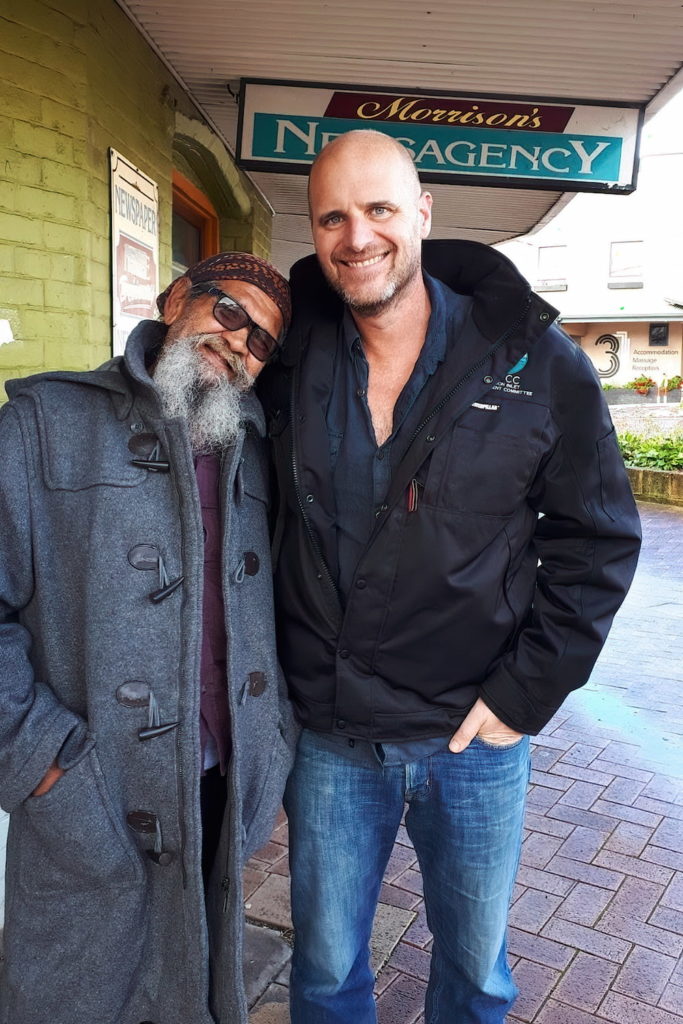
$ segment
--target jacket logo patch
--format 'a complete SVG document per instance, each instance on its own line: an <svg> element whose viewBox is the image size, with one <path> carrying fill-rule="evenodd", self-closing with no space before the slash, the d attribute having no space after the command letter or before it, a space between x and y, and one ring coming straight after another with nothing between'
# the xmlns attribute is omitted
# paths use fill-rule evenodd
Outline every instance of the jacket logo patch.
<svg viewBox="0 0 683 1024"><path fill-rule="evenodd" d="M488 411L498 411L500 407L498 404L487 403L479 402L472 403L472 408L475 408Z"/></svg>
<svg viewBox="0 0 683 1024"><path fill-rule="evenodd" d="M533 394L533 391L522 389L520 374L528 362L528 356L526 353L508 372L503 380L499 381L493 386L492 390L497 391L501 391L507 394L523 395L530 398Z"/></svg>

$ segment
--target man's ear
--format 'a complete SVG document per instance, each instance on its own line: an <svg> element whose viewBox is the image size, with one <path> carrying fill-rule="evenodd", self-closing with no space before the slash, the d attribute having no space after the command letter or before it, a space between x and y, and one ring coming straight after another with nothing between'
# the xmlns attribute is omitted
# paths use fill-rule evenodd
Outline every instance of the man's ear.
<svg viewBox="0 0 683 1024"><path fill-rule="evenodd" d="M192 286L189 278L183 276L178 278L172 285L164 303L163 316L163 320L165 324L169 325L176 321L185 310L189 300L189 296Z"/></svg>

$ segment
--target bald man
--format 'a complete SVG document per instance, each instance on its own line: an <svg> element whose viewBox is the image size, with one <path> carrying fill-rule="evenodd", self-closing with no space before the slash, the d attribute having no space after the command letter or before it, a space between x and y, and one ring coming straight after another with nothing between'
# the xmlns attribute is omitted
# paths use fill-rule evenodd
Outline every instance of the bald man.
<svg viewBox="0 0 683 1024"><path fill-rule="evenodd" d="M280 488L276 593L281 658L303 732L287 793L295 944L291 980L292 1024L374 1024L376 1019L368 945L382 877L403 815L422 870L428 923L434 937L425 1014L427 1024L502 1024L517 994L506 960L506 917L520 852L530 736L542 729L571 690L585 683L632 577L640 544L637 513L598 381L586 357L554 323L557 312L533 292L506 258L482 244L459 241L423 243L430 231L432 197L422 190L407 150L382 134L363 130L336 138L319 155L310 175L310 213L317 258L305 259L292 270L295 320L277 377L267 391Z"/></svg>

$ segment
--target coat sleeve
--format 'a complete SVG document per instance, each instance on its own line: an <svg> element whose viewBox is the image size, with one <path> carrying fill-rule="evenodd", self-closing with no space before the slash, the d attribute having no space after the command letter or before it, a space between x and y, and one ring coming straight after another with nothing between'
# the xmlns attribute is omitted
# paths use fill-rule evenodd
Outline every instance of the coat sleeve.
<svg viewBox="0 0 683 1024"><path fill-rule="evenodd" d="M572 690L585 684L610 630L611 623L629 588L636 567L641 538L639 516L600 384L588 359L576 345L567 359L561 358L555 377L552 408L558 439L536 474L528 499L539 516L533 543L539 561L532 609L513 649L505 655L482 685L481 696L498 717L513 729L534 735L542 729Z"/></svg>
<svg viewBox="0 0 683 1024"><path fill-rule="evenodd" d="M11 404L0 410L0 797L0 805L9 812L32 793L55 758L65 769L81 757L89 744L84 721L60 703L46 682L35 679L31 659L32 638L22 623L22 610L39 597L33 571L31 536L32 529L29 478L31 463L28 458L18 415Z"/></svg>

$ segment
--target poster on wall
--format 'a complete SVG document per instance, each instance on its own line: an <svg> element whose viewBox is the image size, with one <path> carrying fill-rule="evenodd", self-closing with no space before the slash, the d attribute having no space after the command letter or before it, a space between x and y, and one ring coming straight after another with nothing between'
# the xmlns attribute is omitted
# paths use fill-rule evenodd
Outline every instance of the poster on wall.
<svg viewBox="0 0 683 1024"><path fill-rule="evenodd" d="M128 335L141 320L155 317L157 312L155 300L159 292L159 242L158 185L113 148L110 151L112 265L112 291L113 355L123 354Z"/></svg>
<svg viewBox="0 0 683 1024"><path fill-rule="evenodd" d="M431 93L373 87L245 79L241 81L237 160L245 169L305 174L320 149L333 138L352 129L376 129L391 136L408 148L423 181L573 191L631 192L635 189L639 138L643 112L637 104L592 103L534 97Z"/></svg>

